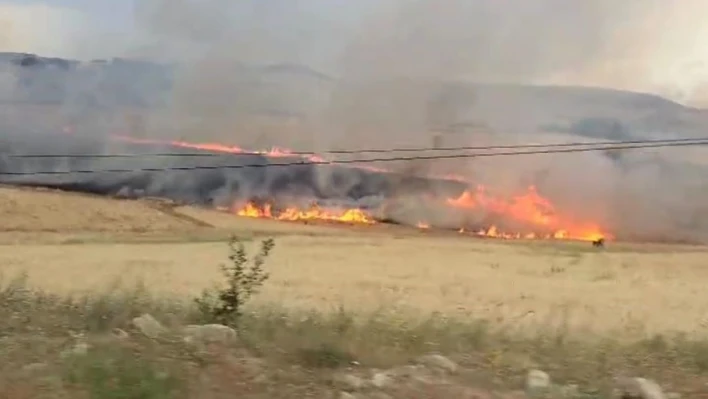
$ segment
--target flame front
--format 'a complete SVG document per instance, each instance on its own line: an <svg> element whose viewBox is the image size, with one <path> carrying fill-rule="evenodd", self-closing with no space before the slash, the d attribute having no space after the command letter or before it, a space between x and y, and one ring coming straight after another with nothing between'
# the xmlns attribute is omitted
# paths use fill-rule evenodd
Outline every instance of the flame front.
<svg viewBox="0 0 708 399"><path fill-rule="evenodd" d="M506 220L527 226L532 230L526 233L515 232L511 233L499 231L498 227L493 225L489 228L477 231L478 235L498 238L513 239L525 238L530 239L542 238L547 239L593 241L603 238L607 239L613 237L595 223L583 221L561 215L548 199L539 194L534 186L529 187L525 193L513 197L509 200L489 195L484 186L478 186L475 191L469 190L464 192L457 198L446 200L448 205L458 209L475 210L482 210ZM546 232L540 235L537 231Z"/></svg>
<svg viewBox="0 0 708 399"><path fill-rule="evenodd" d="M363 210L356 208L341 210L326 210L314 205L307 209L302 209L295 207L288 207L276 213L274 212L271 204L267 204L259 206L252 202L249 202L241 207L236 209L236 214L240 216L255 218L265 218L286 221L328 221L352 224L363 224L367 225L377 223L374 219Z"/></svg>
<svg viewBox="0 0 708 399"><path fill-rule="evenodd" d="M237 215L246 217L257 218L272 218L271 205L266 203L263 207L257 207L254 203L250 202L243 207L237 210Z"/></svg>
<svg viewBox="0 0 708 399"><path fill-rule="evenodd" d="M463 225L459 229L459 233L506 239L546 239L594 241L600 239L613 239L614 237L603 229L598 224L567 216L556 210L551 201L539 194L534 186L530 187L523 193L507 199L490 195L482 185L464 192L458 197L445 200L446 205L453 208L470 212L481 211L498 216L499 220L508 221L528 227L528 232L507 232L494 225L474 231ZM305 209L290 207L275 213L272 204L258 206L254 203L248 203L234 210L239 216L294 221L307 221L318 220L370 225L377 223L373 217L361 209L327 210L315 206ZM237 146L214 143L196 143L181 141L166 141L138 138L122 135L112 135L115 140L141 144L155 144L225 153L251 154L272 157L300 157L314 163L328 163L324 158L314 154L308 155L299 154L283 148L275 148L265 151L250 151ZM355 168L387 173L391 171L366 165L356 165ZM431 223L421 221L416 225L420 229L431 229ZM464 182L464 177L449 175L440 178ZM73 134L73 128L65 127L62 133Z"/></svg>
<svg viewBox="0 0 708 399"><path fill-rule="evenodd" d="M182 141L164 141L149 139L144 139L121 135L113 135L113 139L136 144L142 144L169 145L175 147L215 152L229 154L243 154L260 155L275 158L283 158L287 157L294 158L302 158L307 161L317 164L326 164L330 162L318 155L314 154L297 153L288 149L277 147L273 147L268 150L247 150L239 146L216 143L198 143ZM357 168L369 170L374 172L389 173L386 169L379 168L368 165L356 165ZM70 129L65 128L64 132L69 133Z"/></svg>

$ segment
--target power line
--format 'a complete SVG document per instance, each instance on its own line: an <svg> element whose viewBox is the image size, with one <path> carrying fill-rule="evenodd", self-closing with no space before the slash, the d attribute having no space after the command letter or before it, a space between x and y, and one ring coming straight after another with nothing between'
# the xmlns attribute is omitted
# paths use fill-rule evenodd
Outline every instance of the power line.
<svg viewBox="0 0 708 399"><path fill-rule="evenodd" d="M708 140L701 141L645 144L637 145L611 146L584 148L573 148L527 151L519 151L466 154L396 157L322 161L304 161L297 162L237 165L205 166L167 167L159 168L115 169L93 170L49 171L39 172L0 172L0 176L58 175L77 174L118 173L151 172L182 171L200 170L239 169L274 167L353 164L390 162L401 161L428 160L459 159L491 157L546 154L569 153L575 153L597 151L654 148L681 147L701 145L708 145Z"/></svg>
<svg viewBox="0 0 708 399"><path fill-rule="evenodd" d="M312 151L293 151L281 152L286 156L330 155L373 154L393 153L398 152L406 153L425 152L481 151L486 150L513 149L546 148L557 148L585 146L612 145L650 144L679 143L688 143L696 141L707 141L708 137L699 138L667 139L612 141L559 143L508 145L474 146L444 147L395 148L385 149L332 150L316 152ZM65 158L80 159L162 157L218 157L241 156L269 156L268 152L263 151L257 152L246 151L242 152L178 153L149 153L127 154L5 154L0 155L7 158L33 159L54 158ZM191 146L173 145L177 148L191 148Z"/></svg>

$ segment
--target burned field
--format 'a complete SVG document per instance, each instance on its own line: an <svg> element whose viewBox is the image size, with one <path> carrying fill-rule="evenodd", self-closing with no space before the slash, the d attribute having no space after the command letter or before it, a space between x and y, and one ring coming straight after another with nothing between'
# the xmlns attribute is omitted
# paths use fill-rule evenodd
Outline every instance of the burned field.
<svg viewBox="0 0 708 399"><path fill-rule="evenodd" d="M396 367L433 350L445 354L476 373L502 376L496 391L518 388L529 366L545 368L561 382L580 383L587 391L612 387L606 370L629 370L670 384L673 390L690 393L705 381L704 357L693 349L704 323L705 297L701 284L707 254L704 247L613 242L604 249L606 236L599 226L569 219L534 187L507 200L459 181L411 176L333 165L301 165L243 168L239 166L303 162L302 158L274 151L264 154L220 151L207 144L141 142L137 139L85 140L70 136L43 136L38 146L22 137L5 137L7 153L2 160L3 184L13 186L0 188L0 216L5 221L0 232L2 275L26 277L24 289L62 298L83 293L117 309L98 308L120 316L108 319L109 326L128 330L129 340L140 339L140 332L130 328L132 316L147 312L165 321L173 317L153 305L166 298L171 304L184 303L221 279L219 267L227 253L224 243L231 234L241 237L251 248L263 237L274 237L278 247L266 266L272 277L249 305L255 316L240 327L240 336L260 336L269 329L278 333L255 343L275 345L261 353L267 370L288 370L291 364L323 370L296 356L320 344L362 364L362 374L374 367ZM645 337L670 337L677 333L683 337L657 353ZM267 388L286 391L313 384L291 375L295 382ZM33 320L54 320L64 315L50 308L36 312ZM148 299L114 287L131 287L135 284L149 288ZM397 383L388 390L395 397L410 397L407 385ZM450 383L443 378L444 389L462 389L477 382ZM26 157L46 154L49 143L53 154L82 154L78 157ZM91 340L105 333L90 331L90 355L102 346ZM602 367L594 364L593 352L611 357ZM135 156L137 154L211 154L207 156ZM401 348L399 337L426 342ZM30 351L17 351L15 364L23 364ZM332 390L328 380L314 382L318 390ZM185 365L168 352L157 357ZM392 340L364 344L378 334ZM126 154L116 158L90 158L97 154ZM324 373L336 375L341 371L336 364ZM261 389L254 381L247 380L248 389ZM177 326L193 322L187 318L177 320ZM207 388L222 387L211 380ZM342 320L350 326L342 333ZM40 349L49 354L60 349Z"/></svg>
<svg viewBox="0 0 708 399"><path fill-rule="evenodd" d="M448 197L459 196L467 186L455 181L377 172L361 168L332 165L318 165L307 159L299 156L220 152L171 144L131 142L113 138L101 139L49 134L29 141L20 135L12 137L5 136L0 144L0 170L3 182L27 186L40 186L126 198L159 197L196 205L226 206L239 201L260 201L287 197L350 205L365 204L373 198L389 198L398 193L412 196L435 193ZM50 156L46 156L48 147L52 149Z"/></svg>
<svg viewBox="0 0 708 399"><path fill-rule="evenodd" d="M606 238L613 238L597 224L566 217L554 209L554 205L533 187L511 198L502 198L454 177L433 177L389 171L369 164L351 165L330 164L314 156L296 156L282 150L251 152L225 145L147 140L121 136L108 136L104 138L88 138L64 133L29 137L20 134L5 136L0 146L4 149L0 161L1 183L23 186L43 187L123 198L164 198L186 205L206 206L252 218L269 218L284 221L330 221L354 224L395 223L426 230L430 228L453 230L462 234L509 239L550 239L591 241L599 243Z"/></svg>

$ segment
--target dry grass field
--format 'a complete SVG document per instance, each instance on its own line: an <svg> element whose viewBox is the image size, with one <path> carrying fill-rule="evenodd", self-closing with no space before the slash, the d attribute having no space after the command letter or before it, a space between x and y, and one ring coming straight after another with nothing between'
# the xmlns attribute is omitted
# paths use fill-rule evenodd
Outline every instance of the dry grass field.
<svg viewBox="0 0 708 399"><path fill-rule="evenodd" d="M124 287L145 286L152 298L192 298L221 280L219 265L227 261L226 237L235 233L254 249L261 237L275 237L276 247L265 268L272 274L252 303L253 312L273 312L243 329L243 334L257 340L261 353L269 345L281 345L278 354L320 339L361 361L382 367L434 349L450 354L468 368L490 370L497 384L510 384L530 366L542 367L570 382L601 385L616 372L645 373L687 387L704 386L708 369L708 346L700 344L708 329L708 300L704 283L708 278L708 248L612 243L602 250L583 243L505 242L390 226L358 227L292 224L246 219L211 210L175 206L158 200L125 201L44 190L0 188L0 272L6 284L24 272L28 286L54 298L80 294L97 296L119 283ZM103 303L107 327L116 327L144 309L132 301L130 310L118 311ZM303 396L291 396L295 392L265 395L257 389L251 397L319 397L332 389L326 384L327 389ZM283 384L319 384L323 381L303 377ZM485 338L469 331L484 324ZM0 329L20 328L7 318ZM44 317L25 316L30 322L45 323ZM685 337L675 345L670 337L683 333ZM407 394L390 392L391 397L415 397ZM343 331L334 335L322 332L329 328ZM388 324L373 320L384 314ZM192 397L222 397L212 391L209 395ZM604 345L599 356L594 345ZM347 328L339 326L345 314ZM374 324L378 331L367 331ZM174 396L139 396L149 398Z"/></svg>
<svg viewBox="0 0 708 399"><path fill-rule="evenodd" d="M426 314L434 312L493 320L518 326L564 322L576 328L634 333L640 324L647 333L682 332L700 334L708 333L708 301L704 282L708 280L708 248L628 244L611 244L603 251L584 243L502 242L455 235L413 231L404 228L313 226L241 218L215 211L185 208L170 208L148 201L124 201L74 194L0 188L1 240L7 244L0 253L0 263L5 277L27 272L33 285L61 293L99 289L120 280L125 284L144 283L156 292L193 295L220 279L219 268L227 256L224 241L231 231L245 237L276 235L278 247L267 265L273 276L257 300L303 309L331 310L341 306L352 311L369 312L390 308Z"/></svg>

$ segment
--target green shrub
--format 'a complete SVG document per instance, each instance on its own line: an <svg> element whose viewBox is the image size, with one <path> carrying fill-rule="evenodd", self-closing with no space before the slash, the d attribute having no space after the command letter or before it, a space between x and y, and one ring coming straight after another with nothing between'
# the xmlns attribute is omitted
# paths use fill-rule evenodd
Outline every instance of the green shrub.
<svg viewBox="0 0 708 399"><path fill-rule="evenodd" d="M179 378L166 371L159 370L156 364L135 353L119 348L104 348L93 350L85 355L79 355L68 358L66 366L66 379L69 383L86 390L90 398L95 399L170 399L182 397L184 393Z"/></svg>
<svg viewBox="0 0 708 399"><path fill-rule="evenodd" d="M210 290L205 290L200 297L195 299L201 317L207 322L235 326L243 314L243 306L260 288L269 277L263 267L275 244L273 239L262 240L259 252L250 259L243 244L237 237L232 237L229 242L230 253L229 258L230 264L221 266L222 272L226 282L225 286Z"/></svg>

